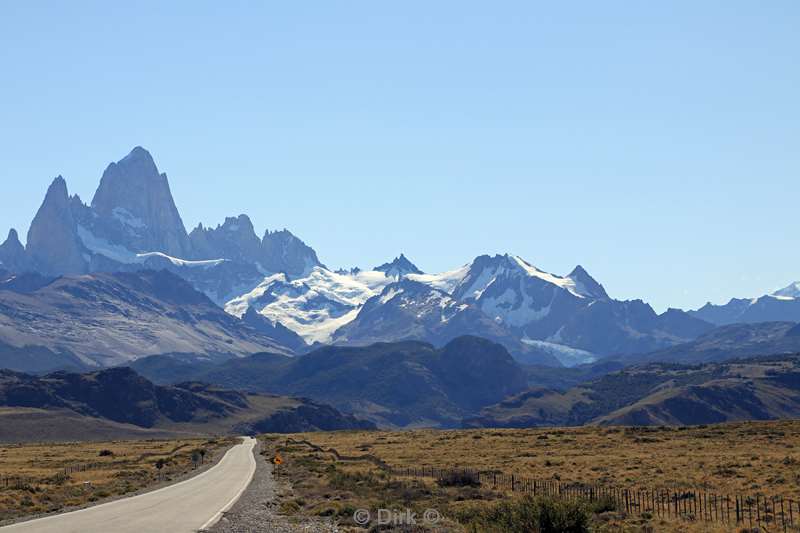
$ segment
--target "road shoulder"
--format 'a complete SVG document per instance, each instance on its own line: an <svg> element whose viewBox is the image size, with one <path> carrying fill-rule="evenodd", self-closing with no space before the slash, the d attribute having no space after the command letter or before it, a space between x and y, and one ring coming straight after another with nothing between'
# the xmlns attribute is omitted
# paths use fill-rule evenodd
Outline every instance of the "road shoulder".
<svg viewBox="0 0 800 533"><path fill-rule="evenodd" d="M295 517L289 518L279 514L280 504L280 495L288 493L291 489L277 483L273 475L273 464L263 454L263 441L259 440L253 451L256 461L256 470L251 483L234 505L226 512L218 522L205 531L212 533L252 533L256 532L289 533L307 532L322 533L336 533L340 531L335 524L322 518L308 517L299 519Z"/></svg>

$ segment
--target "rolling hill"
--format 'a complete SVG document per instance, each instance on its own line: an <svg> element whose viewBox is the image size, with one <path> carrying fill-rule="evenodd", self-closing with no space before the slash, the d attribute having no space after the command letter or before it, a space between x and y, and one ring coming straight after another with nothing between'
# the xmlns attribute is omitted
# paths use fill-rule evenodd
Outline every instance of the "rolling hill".
<svg viewBox="0 0 800 533"><path fill-rule="evenodd" d="M420 342L379 343L364 347L328 346L294 358L266 353L227 361L198 369L184 361L166 355L136 360L131 366L156 382L194 379L230 388L286 395L307 397L387 427L455 427L461 419L509 395L524 390L527 385L525 372L501 345L476 337L462 336L439 348Z"/></svg>
<svg viewBox="0 0 800 533"><path fill-rule="evenodd" d="M168 434L252 434L260 432L287 432L344 429L371 429L372 424L341 413L329 406L302 399L239 392L197 382L188 382L170 386L155 385L129 368L114 368L95 372L81 374L60 371L40 377L5 370L0 373L0 421L10 422L0 426L0 442L20 441L31 435L67 438L76 432L68 426L81 427L88 433L83 438L106 438L112 434L119 438L135 435L139 437ZM41 424L58 431L42 431Z"/></svg>
<svg viewBox="0 0 800 533"><path fill-rule="evenodd" d="M595 424L608 425L690 425L742 420L765 420L800 417L800 354L762 357L693 365L660 363L653 363L621 370L564 391L541 388L531 389L482 410L481 415L464 420L464 427L522 427Z"/></svg>

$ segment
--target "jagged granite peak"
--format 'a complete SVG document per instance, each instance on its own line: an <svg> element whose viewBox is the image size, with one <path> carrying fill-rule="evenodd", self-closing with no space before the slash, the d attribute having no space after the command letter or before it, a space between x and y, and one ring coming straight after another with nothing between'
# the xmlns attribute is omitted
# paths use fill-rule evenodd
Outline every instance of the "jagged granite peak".
<svg viewBox="0 0 800 533"><path fill-rule="evenodd" d="M25 249L21 243L18 234L16 230L12 228L9 232L6 241L0 247L0 266L8 270L15 272L23 272L29 270L29 261Z"/></svg>
<svg viewBox="0 0 800 533"><path fill-rule="evenodd" d="M24 248L19 239L18 231L12 227L9 231L6 241L0 246L0 248L5 249L11 251L24 253Z"/></svg>
<svg viewBox="0 0 800 533"><path fill-rule="evenodd" d="M592 277L581 265L577 265L567 277L575 282L580 292L595 298L602 299L606 299L609 297L603 286Z"/></svg>
<svg viewBox="0 0 800 533"><path fill-rule="evenodd" d="M345 275L356 276L363 271L358 267L353 267L349 269L345 268L340 268L334 271L336 274Z"/></svg>
<svg viewBox="0 0 800 533"><path fill-rule="evenodd" d="M256 234L250 218L246 214L242 214L237 217L227 217L223 224L219 224L216 228L205 228L201 223L188 235L192 249L194 259L223 259L254 263L260 261L261 241Z"/></svg>
<svg viewBox="0 0 800 533"><path fill-rule="evenodd" d="M315 251L292 233L285 229L284 230L271 232L267 229L261 244L260 264L266 271L276 273L281 272L293 277L301 277L309 273L315 266L324 266L320 262Z"/></svg>
<svg viewBox="0 0 800 533"><path fill-rule="evenodd" d="M32 222L27 235L27 252L33 267L44 274L75 274L86 273L87 263L82 253L83 249L77 234L76 222L73 217L66 182L62 176L57 176L49 187L44 200Z"/></svg>
<svg viewBox="0 0 800 533"><path fill-rule="evenodd" d="M400 278L408 274L422 274L424 273L401 253L399 257L396 257L393 261L386 263L374 268L375 271L383 272L388 276L398 278Z"/></svg>
<svg viewBox="0 0 800 533"><path fill-rule="evenodd" d="M125 157L116 163L108 164L91 204L92 211L104 222L95 225L93 233L113 243L122 245L134 252L161 252L176 257L189 257L191 249L188 236L172 196L166 174L160 173L151 155L144 149L137 146Z"/></svg>

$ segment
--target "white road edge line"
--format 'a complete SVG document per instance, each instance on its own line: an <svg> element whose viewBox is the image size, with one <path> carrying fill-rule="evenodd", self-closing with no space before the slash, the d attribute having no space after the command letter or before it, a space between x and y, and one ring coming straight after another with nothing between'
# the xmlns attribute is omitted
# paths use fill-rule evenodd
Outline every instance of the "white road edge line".
<svg viewBox="0 0 800 533"><path fill-rule="evenodd" d="M257 463L255 468L254 468L249 477L247 482L243 487L226 505L204 524L200 527L198 531L204 531L216 524L221 519L223 514L233 507L233 506L247 489L252 481L255 474L255 470L257 469ZM251 451L251 456L255 450L256 443Z"/></svg>
<svg viewBox="0 0 800 533"><path fill-rule="evenodd" d="M133 496L96 505L90 506L85 508L58 514L26 520L4 526L1 529L9 528L18 524L39 521L49 521L63 517L68 515L79 514L102 507L111 505L123 500L135 499L164 491L193 481L204 477L217 468L224 457L233 450L233 447L226 452L221 460L211 468L199 474L182 481L158 489ZM239 445L243 445L246 442L245 437ZM254 475L251 474L248 486ZM240 492L236 499L241 496Z"/></svg>

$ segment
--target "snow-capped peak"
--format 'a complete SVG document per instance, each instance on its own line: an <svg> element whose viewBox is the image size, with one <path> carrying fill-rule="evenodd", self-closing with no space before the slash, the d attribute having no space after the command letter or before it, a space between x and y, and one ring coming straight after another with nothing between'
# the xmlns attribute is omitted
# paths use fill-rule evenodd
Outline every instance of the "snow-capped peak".
<svg viewBox="0 0 800 533"><path fill-rule="evenodd" d="M543 271L516 255L505 254L492 257L487 255L477 257L468 268L468 272L455 291L458 297L464 299L479 299L486 290L500 278L532 278L564 290L578 298L593 298L597 297L584 281L592 280L587 274L585 279L579 275L574 278L569 276L563 277Z"/></svg>
<svg viewBox="0 0 800 533"><path fill-rule="evenodd" d="M579 293L591 297L601 299L607 299L608 295L602 285L589 275L587 271L579 264L567 277L574 282Z"/></svg>
<svg viewBox="0 0 800 533"><path fill-rule="evenodd" d="M578 286L575 280L569 277L563 277L545 272L527 262L519 256L513 256L514 261L530 276L537 278L567 290L574 295L581 298L592 296L582 291Z"/></svg>
<svg viewBox="0 0 800 533"><path fill-rule="evenodd" d="M779 298L792 298L790 299L800 298L800 281L797 281L784 288L774 292L770 295Z"/></svg>
<svg viewBox="0 0 800 533"><path fill-rule="evenodd" d="M296 278L290 277L283 273L268 276L252 291L228 302L224 307L228 313L241 317L252 307L261 315L296 332L308 342L329 342L335 331L355 318L364 303L369 299L381 293L385 286L394 281L382 272L372 271L361 271L349 274L333 272L322 266L313 266L307 276Z"/></svg>

